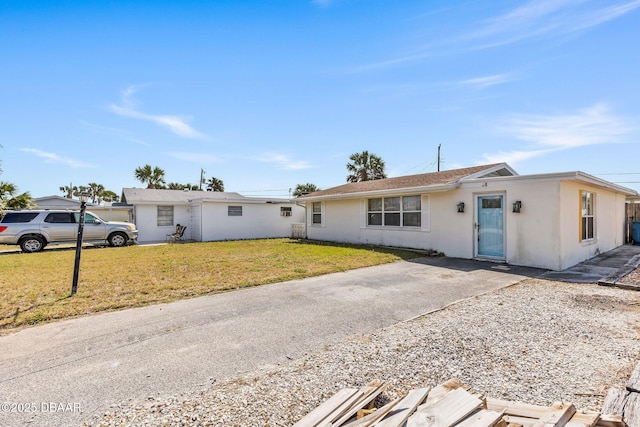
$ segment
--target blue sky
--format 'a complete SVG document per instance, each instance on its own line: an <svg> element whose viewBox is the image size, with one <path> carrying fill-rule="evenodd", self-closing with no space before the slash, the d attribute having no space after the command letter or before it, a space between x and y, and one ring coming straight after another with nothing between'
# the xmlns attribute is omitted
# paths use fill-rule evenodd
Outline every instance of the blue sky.
<svg viewBox="0 0 640 427"><path fill-rule="evenodd" d="M1 180L12 182L35 197L62 194L58 187L96 182L119 194L123 187L143 187L134 177L135 168L148 164L165 169L167 182L198 183L201 170L224 181L225 190L260 196L287 196L289 188L307 181L325 189L346 182L348 155L367 149L384 159L389 177L436 171L437 145L441 144L442 170L505 161L522 174L580 170L640 191L640 53L640 0L542 0L526 1L384 0L208 1L57 1L1 0L0 5L0 142Z"/></svg>

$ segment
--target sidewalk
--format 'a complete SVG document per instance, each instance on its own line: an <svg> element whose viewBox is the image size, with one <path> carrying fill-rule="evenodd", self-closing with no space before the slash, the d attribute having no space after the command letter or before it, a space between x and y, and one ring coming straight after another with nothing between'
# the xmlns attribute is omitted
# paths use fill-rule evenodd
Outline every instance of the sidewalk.
<svg viewBox="0 0 640 427"><path fill-rule="evenodd" d="M587 283L612 284L625 275L640 265L640 246L630 245L626 244L578 264L563 271L550 271L544 274L540 277L548 280L563 281L577 283Z"/></svg>

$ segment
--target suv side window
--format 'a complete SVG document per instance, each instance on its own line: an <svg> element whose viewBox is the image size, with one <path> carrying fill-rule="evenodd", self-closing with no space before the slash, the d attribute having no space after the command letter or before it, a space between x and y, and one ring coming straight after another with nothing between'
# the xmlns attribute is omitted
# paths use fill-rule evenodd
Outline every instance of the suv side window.
<svg viewBox="0 0 640 427"><path fill-rule="evenodd" d="M94 216L88 213L85 213L85 223L88 224L99 223L102 221L100 221ZM75 213L73 214L74 218L74 222L80 223L79 222L80 218L80 214L79 213Z"/></svg>
<svg viewBox="0 0 640 427"><path fill-rule="evenodd" d="M44 222L49 223L75 223L75 220L72 213L69 213L65 212L63 213L49 213L44 220Z"/></svg>
<svg viewBox="0 0 640 427"><path fill-rule="evenodd" d="M33 220L38 214L38 212L8 212L0 222L5 223L27 223Z"/></svg>

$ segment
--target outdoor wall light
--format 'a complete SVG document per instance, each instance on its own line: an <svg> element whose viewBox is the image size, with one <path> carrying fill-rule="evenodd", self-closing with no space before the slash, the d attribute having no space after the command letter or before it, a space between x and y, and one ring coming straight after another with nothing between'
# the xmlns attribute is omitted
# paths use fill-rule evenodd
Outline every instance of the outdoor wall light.
<svg viewBox="0 0 640 427"><path fill-rule="evenodd" d="M522 206L522 202L518 200L513 203L513 213L520 213L521 211Z"/></svg>
<svg viewBox="0 0 640 427"><path fill-rule="evenodd" d="M464 212L464 208L465 206L464 202L459 202L457 205L457 211L458 213L462 213Z"/></svg>

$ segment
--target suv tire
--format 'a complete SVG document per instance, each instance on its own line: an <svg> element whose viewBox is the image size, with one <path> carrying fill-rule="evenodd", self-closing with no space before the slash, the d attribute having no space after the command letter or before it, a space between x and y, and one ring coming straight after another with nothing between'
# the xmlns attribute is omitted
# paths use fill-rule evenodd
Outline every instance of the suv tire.
<svg viewBox="0 0 640 427"><path fill-rule="evenodd" d="M22 251L26 253L32 253L41 251L46 245L46 243L43 238L39 236L34 235L32 236L28 236L21 239L19 243Z"/></svg>
<svg viewBox="0 0 640 427"><path fill-rule="evenodd" d="M113 247L120 247L125 246L128 240L128 238L126 234L121 232L116 232L109 235L108 240L109 245Z"/></svg>

